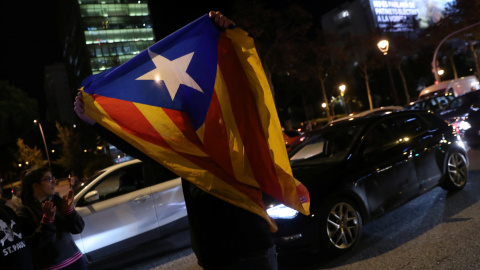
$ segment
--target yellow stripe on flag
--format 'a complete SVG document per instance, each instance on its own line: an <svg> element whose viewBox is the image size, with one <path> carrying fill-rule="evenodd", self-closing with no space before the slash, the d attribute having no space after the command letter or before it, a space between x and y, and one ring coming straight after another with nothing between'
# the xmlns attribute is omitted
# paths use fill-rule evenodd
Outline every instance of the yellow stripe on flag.
<svg viewBox="0 0 480 270"><path fill-rule="evenodd" d="M218 98L227 132L230 147L229 147L232 166L237 180L248 185L259 188L258 182L256 181L248 160L242 140L236 124L230 104L230 98L226 89L226 86L221 73L220 68L217 68L217 74L215 84L215 88Z"/></svg>
<svg viewBox="0 0 480 270"><path fill-rule="evenodd" d="M207 157L208 155L187 139L182 132L178 129L176 125L164 111L162 108L154 106L136 103L134 103L136 106L155 129L175 151L201 157Z"/></svg>
<svg viewBox="0 0 480 270"><path fill-rule="evenodd" d="M303 204L300 202L296 187L301 183L293 177L291 168L283 139L281 127L278 117L270 117L277 114L272 94L263 67L259 58L252 38L248 36L248 33L239 28L226 30L226 36L231 39L238 58L250 83L255 99L261 120L264 133L269 145L271 157L274 163L277 176L287 205L294 208L307 216L309 213L309 202Z"/></svg>

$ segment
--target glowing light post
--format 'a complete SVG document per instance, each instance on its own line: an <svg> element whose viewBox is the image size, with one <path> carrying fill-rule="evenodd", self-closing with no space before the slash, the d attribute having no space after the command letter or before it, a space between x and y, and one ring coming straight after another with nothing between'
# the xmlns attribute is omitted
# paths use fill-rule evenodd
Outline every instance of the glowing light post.
<svg viewBox="0 0 480 270"><path fill-rule="evenodd" d="M377 43L377 45L379 49L386 57L386 62L390 80L392 90L394 97L394 105L398 105L399 103L397 92L395 87L392 74L391 69L388 58L387 53L388 55L389 45L389 41L387 40L381 40L381 41Z"/></svg>
<svg viewBox="0 0 480 270"><path fill-rule="evenodd" d="M347 114L348 114L347 108L344 97L345 92L346 88L346 85L344 84L340 85L339 87L341 98L346 115Z"/></svg>
<svg viewBox="0 0 480 270"><path fill-rule="evenodd" d="M454 35L458 33L466 30L475 26L480 25L480 22L478 22L471 25L470 25L458 30L451 33L442 39L439 44L438 44L433 56L433 59L431 64L432 66L432 72L435 78L436 83L437 82L440 82L440 76L438 73L438 63L436 60L438 51L441 45L449 38Z"/></svg>
<svg viewBox="0 0 480 270"><path fill-rule="evenodd" d="M48 150L44 134L41 123L39 121L35 119L33 122L36 124L38 124L42 137L45 148L46 153L48 162L49 163L49 167L51 167L51 163Z"/></svg>

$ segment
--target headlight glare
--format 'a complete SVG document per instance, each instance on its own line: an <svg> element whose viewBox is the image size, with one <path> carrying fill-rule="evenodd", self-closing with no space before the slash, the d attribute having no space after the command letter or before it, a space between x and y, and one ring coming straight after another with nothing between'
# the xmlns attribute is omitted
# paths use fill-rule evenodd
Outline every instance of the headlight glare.
<svg viewBox="0 0 480 270"><path fill-rule="evenodd" d="M274 206L267 209L267 213L271 218L276 219L292 219L297 216L298 212L298 211L284 205L285 204L280 204Z"/></svg>
<svg viewBox="0 0 480 270"><path fill-rule="evenodd" d="M461 121L459 124L459 129L462 130L467 130L471 128L471 126L468 122L464 121Z"/></svg>

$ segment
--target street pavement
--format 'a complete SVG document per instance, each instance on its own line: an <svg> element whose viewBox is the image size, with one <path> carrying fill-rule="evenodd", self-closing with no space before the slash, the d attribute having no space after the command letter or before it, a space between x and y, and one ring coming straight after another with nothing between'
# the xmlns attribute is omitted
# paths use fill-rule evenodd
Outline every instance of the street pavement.
<svg viewBox="0 0 480 270"><path fill-rule="evenodd" d="M312 253L293 254L279 257L279 269L311 270L318 269L351 270L398 270L402 269L443 270L480 270L480 236L478 232L480 225L480 151L470 149L468 153L470 162L469 167L469 181L462 191L455 193L449 193L441 188L437 188L404 205L380 218L364 226L362 239L356 249L349 253L335 258L324 258L320 255ZM187 270L197 270L202 269L197 265L196 258L191 249L185 249L151 261L139 263L127 269L155 270L164 269Z"/></svg>
<svg viewBox="0 0 480 270"><path fill-rule="evenodd" d="M476 270L480 269L480 235L478 231L480 227L480 150L469 149L468 153L469 161L469 181L464 189L456 193L450 193L440 188L436 188L376 220L364 226L362 238L356 249L344 255L334 258L324 258L318 254L312 253L290 254L279 257L279 270L314 270L321 269L344 270L402 270L406 269L417 270ZM123 264L122 269L141 270L161 270L165 269L186 270L200 270L195 256L190 248L152 257L155 259L137 261L133 263ZM60 180L57 186L57 191L61 196L67 194L69 188L68 181ZM108 263L100 263L101 267L94 267L94 269L108 269L114 264ZM160 247L151 247L155 249Z"/></svg>

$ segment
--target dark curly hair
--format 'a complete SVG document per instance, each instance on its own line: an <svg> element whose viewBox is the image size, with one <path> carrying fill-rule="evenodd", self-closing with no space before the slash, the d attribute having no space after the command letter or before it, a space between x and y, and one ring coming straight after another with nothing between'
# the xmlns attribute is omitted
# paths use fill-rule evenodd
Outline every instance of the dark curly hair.
<svg viewBox="0 0 480 270"><path fill-rule="evenodd" d="M40 183L41 179L44 175L46 173L51 171L52 170L48 167L39 167L26 171L24 176L22 180L22 190L21 197L22 203L26 203L35 201L36 200L34 196L33 185L35 183Z"/></svg>

